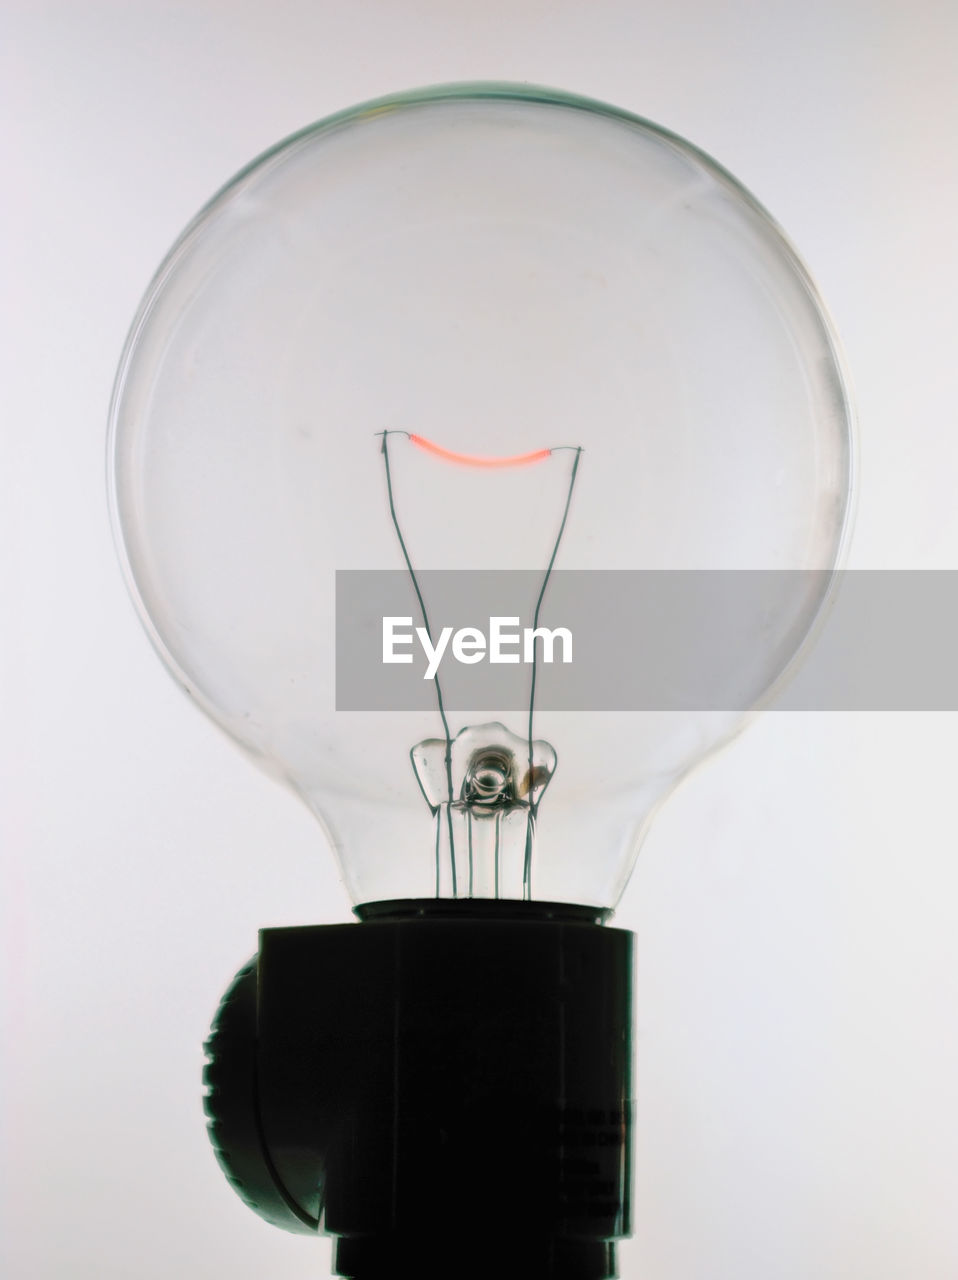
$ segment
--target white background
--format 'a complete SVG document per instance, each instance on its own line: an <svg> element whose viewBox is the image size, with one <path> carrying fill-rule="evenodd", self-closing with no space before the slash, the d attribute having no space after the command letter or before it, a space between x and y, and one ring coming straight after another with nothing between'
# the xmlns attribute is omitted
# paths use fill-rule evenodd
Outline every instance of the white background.
<svg viewBox="0 0 958 1280"><path fill-rule="evenodd" d="M812 267L845 343L861 420L860 496L852 567L958 568L956 388L958 172L958 9L951 0L674 0L362 0L6 1L2 23L4 312L0 494L2 589L2 1040L0 1269L9 1280L311 1277L328 1273L328 1246L267 1228L231 1194L207 1149L200 1100L201 1043L222 987L253 950L259 925L346 919L349 907L313 819L289 796L255 771L190 707L157 663L126 599L110 541L103 475L103 439L110 384L128 323L151 273L185 222L224 180L267 145L326 113L391 90L462 78L501 78L547 83L607 100L683 133L730 168L779 219ZM958 1271L958 924L955 816L958 716L769 714L679 792L659 818L617 919L639 935L636 1235L620 1254L626 1280L953 1280Z"/></svg>

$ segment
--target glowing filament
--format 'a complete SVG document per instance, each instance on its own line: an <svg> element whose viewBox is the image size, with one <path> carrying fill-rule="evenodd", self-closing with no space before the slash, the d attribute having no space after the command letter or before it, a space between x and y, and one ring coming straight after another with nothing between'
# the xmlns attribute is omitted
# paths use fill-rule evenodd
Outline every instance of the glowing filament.
<svg viewBox="0 0 958 1280"><path fill-rule="evenodd" d="M541 449L517 455L497 457L465 454L449 450L417 434L409 434L409 440L424 450L446 461L479 468L502 468L526 465L540 461L550 456L551 450Z"/></svg>

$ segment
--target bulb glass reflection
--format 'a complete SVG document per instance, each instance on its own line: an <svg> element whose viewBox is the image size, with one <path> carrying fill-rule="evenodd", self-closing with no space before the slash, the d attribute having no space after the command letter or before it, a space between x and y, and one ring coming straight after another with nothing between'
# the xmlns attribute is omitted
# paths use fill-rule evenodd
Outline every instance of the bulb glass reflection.
<svg viewBox="0 0 958 1280"><path fill-rule="evenodd" d="M530 898L614 907L625 885L652 813L681 778L736 731L745 712L486 710L336 711L335 571L523 570L576 569L832 569L841 554L850 485L850 409L834 335L810 277L775 223L737 182L693 146L647 122L592 101L516 86L467 84L382 100L318 123L265 154L218 194L180 238L148 289L122 359L111 415L112 508L130 586L159 655L204 711L258 762L303 797L329 835L354 902L433 896ZM812 590L803 577L762 616L761 628L798 649L823 604L828 575ZM757 703L782 675L781 649L756 639L749 683Z"/></svg>

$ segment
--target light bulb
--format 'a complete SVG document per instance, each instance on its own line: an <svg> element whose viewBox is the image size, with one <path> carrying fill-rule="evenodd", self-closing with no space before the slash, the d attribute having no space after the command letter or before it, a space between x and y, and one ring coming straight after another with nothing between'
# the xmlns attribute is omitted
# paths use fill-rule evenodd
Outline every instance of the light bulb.
<svg viewBox="0 0 958 1280"><path fill-rule="evenodd" d="M444 727L433 694L405 716L371 700L368 710L337 710L336 570L394 571L400 593L405 567L387 501L382 448L386 431L397 520L416 573L523 570L529 581L494 614L529 616L556 540L574 459L582 458L555 570L830 570L840 553L849 489L849 407L835 341L817 293L787 240L753 198L699 150L647 122L594 102L524 86L457 85L380 101L333 117L287 140L243 171L195 219L162 265L141 306L120 368L112 412L113 505L130 587L159 655L200 706L257 761L300 794L328 832L354 903L436 894L435 807L451 798L423 794L417 743L483 735L480 725L503 724L507 737L488 736L491 751L530 737L522 693L469 715L468 687ZM744 692L730 689L728 705L629 713L542 706L530 735L558 760L536 809L535 849L525 887L511 846L502 850L499 893L615 907L653 811L680 779L730 735L771 685L813 622L828 582L799 575L744 623ZM438 889L445 896L469 894L468 873L443 850ZM441 452L491 459L533 455L523 467L463 466ZM502 806L497 820L525 850L523 812ZM443 672L489 679L489 664L470 666L445 657ZM472 894L492 896L496 870L484 866ZM422 625L417 603L408 590L396 613ZM372 688L387 674L373 645ZM542 616L558 626L553 585Z"/></svg>
<svg viewBox="0 0 958 1280"><path fill-rule="evenodd" d="M616 907L655 809L694 766L731 737L784 673L818 616L843 545L850 486L850 408L835 336L810 277L774 221L732 177L691 144L629 113L551 90L491 84L448 86L378 101L332 117L282 142L229 182L182 235L148 289L123 355L111 413L112 509L130 588L158 654L203 710L255 760L301 795L327 832L358 915L367 922L427 914L430 900L474 922L549 903L543 921L602 920ZM688 635L663 621L666 650L687 650L686 675L715 647L732 643L706 689L671 690L650 641L689 571L704 575L706 598L729 571L762 571L721 639L711 625ZM311 1189L309 1160L296 1158L286 1189L307 1169L296 1212L309 1223L330 1212L347 1240L365 1232ZM580 1229L594 1241L621 1235L627 1215L618 1200L600 1224ZM555 1084L559 1145L572 1141L566 1083ZM624 951L588 970L623 991ZM617 1083L603 1079L605 1124L624 1105L621 1061ZM358 1275L384 1247L381 1222L360 1254ZM615 1171L621 1193L628 1145L616 1127ZM577 1238L571 1209L561 1225L535 1231ZM652 683L651 700L634 695L637 670ZM276 1149L296 1146L281 1123ZM622 1000L608 1026L622 1026Z"/></svg>

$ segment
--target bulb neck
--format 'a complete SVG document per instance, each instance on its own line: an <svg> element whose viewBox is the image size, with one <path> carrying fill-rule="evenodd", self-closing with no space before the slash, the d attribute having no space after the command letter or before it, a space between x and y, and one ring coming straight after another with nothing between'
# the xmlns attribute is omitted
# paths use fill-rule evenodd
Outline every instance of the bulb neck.
<svg viewBox="0 0 958 1280"><path fill-rule="evenodd" d="M428 920L451 919L497 921L547 921L598 924L605 924L613 914L613 909L572 903L476 898L418 898L386 900L359 904L353 910L360 921L394 921L414 919Z"/></svg>

